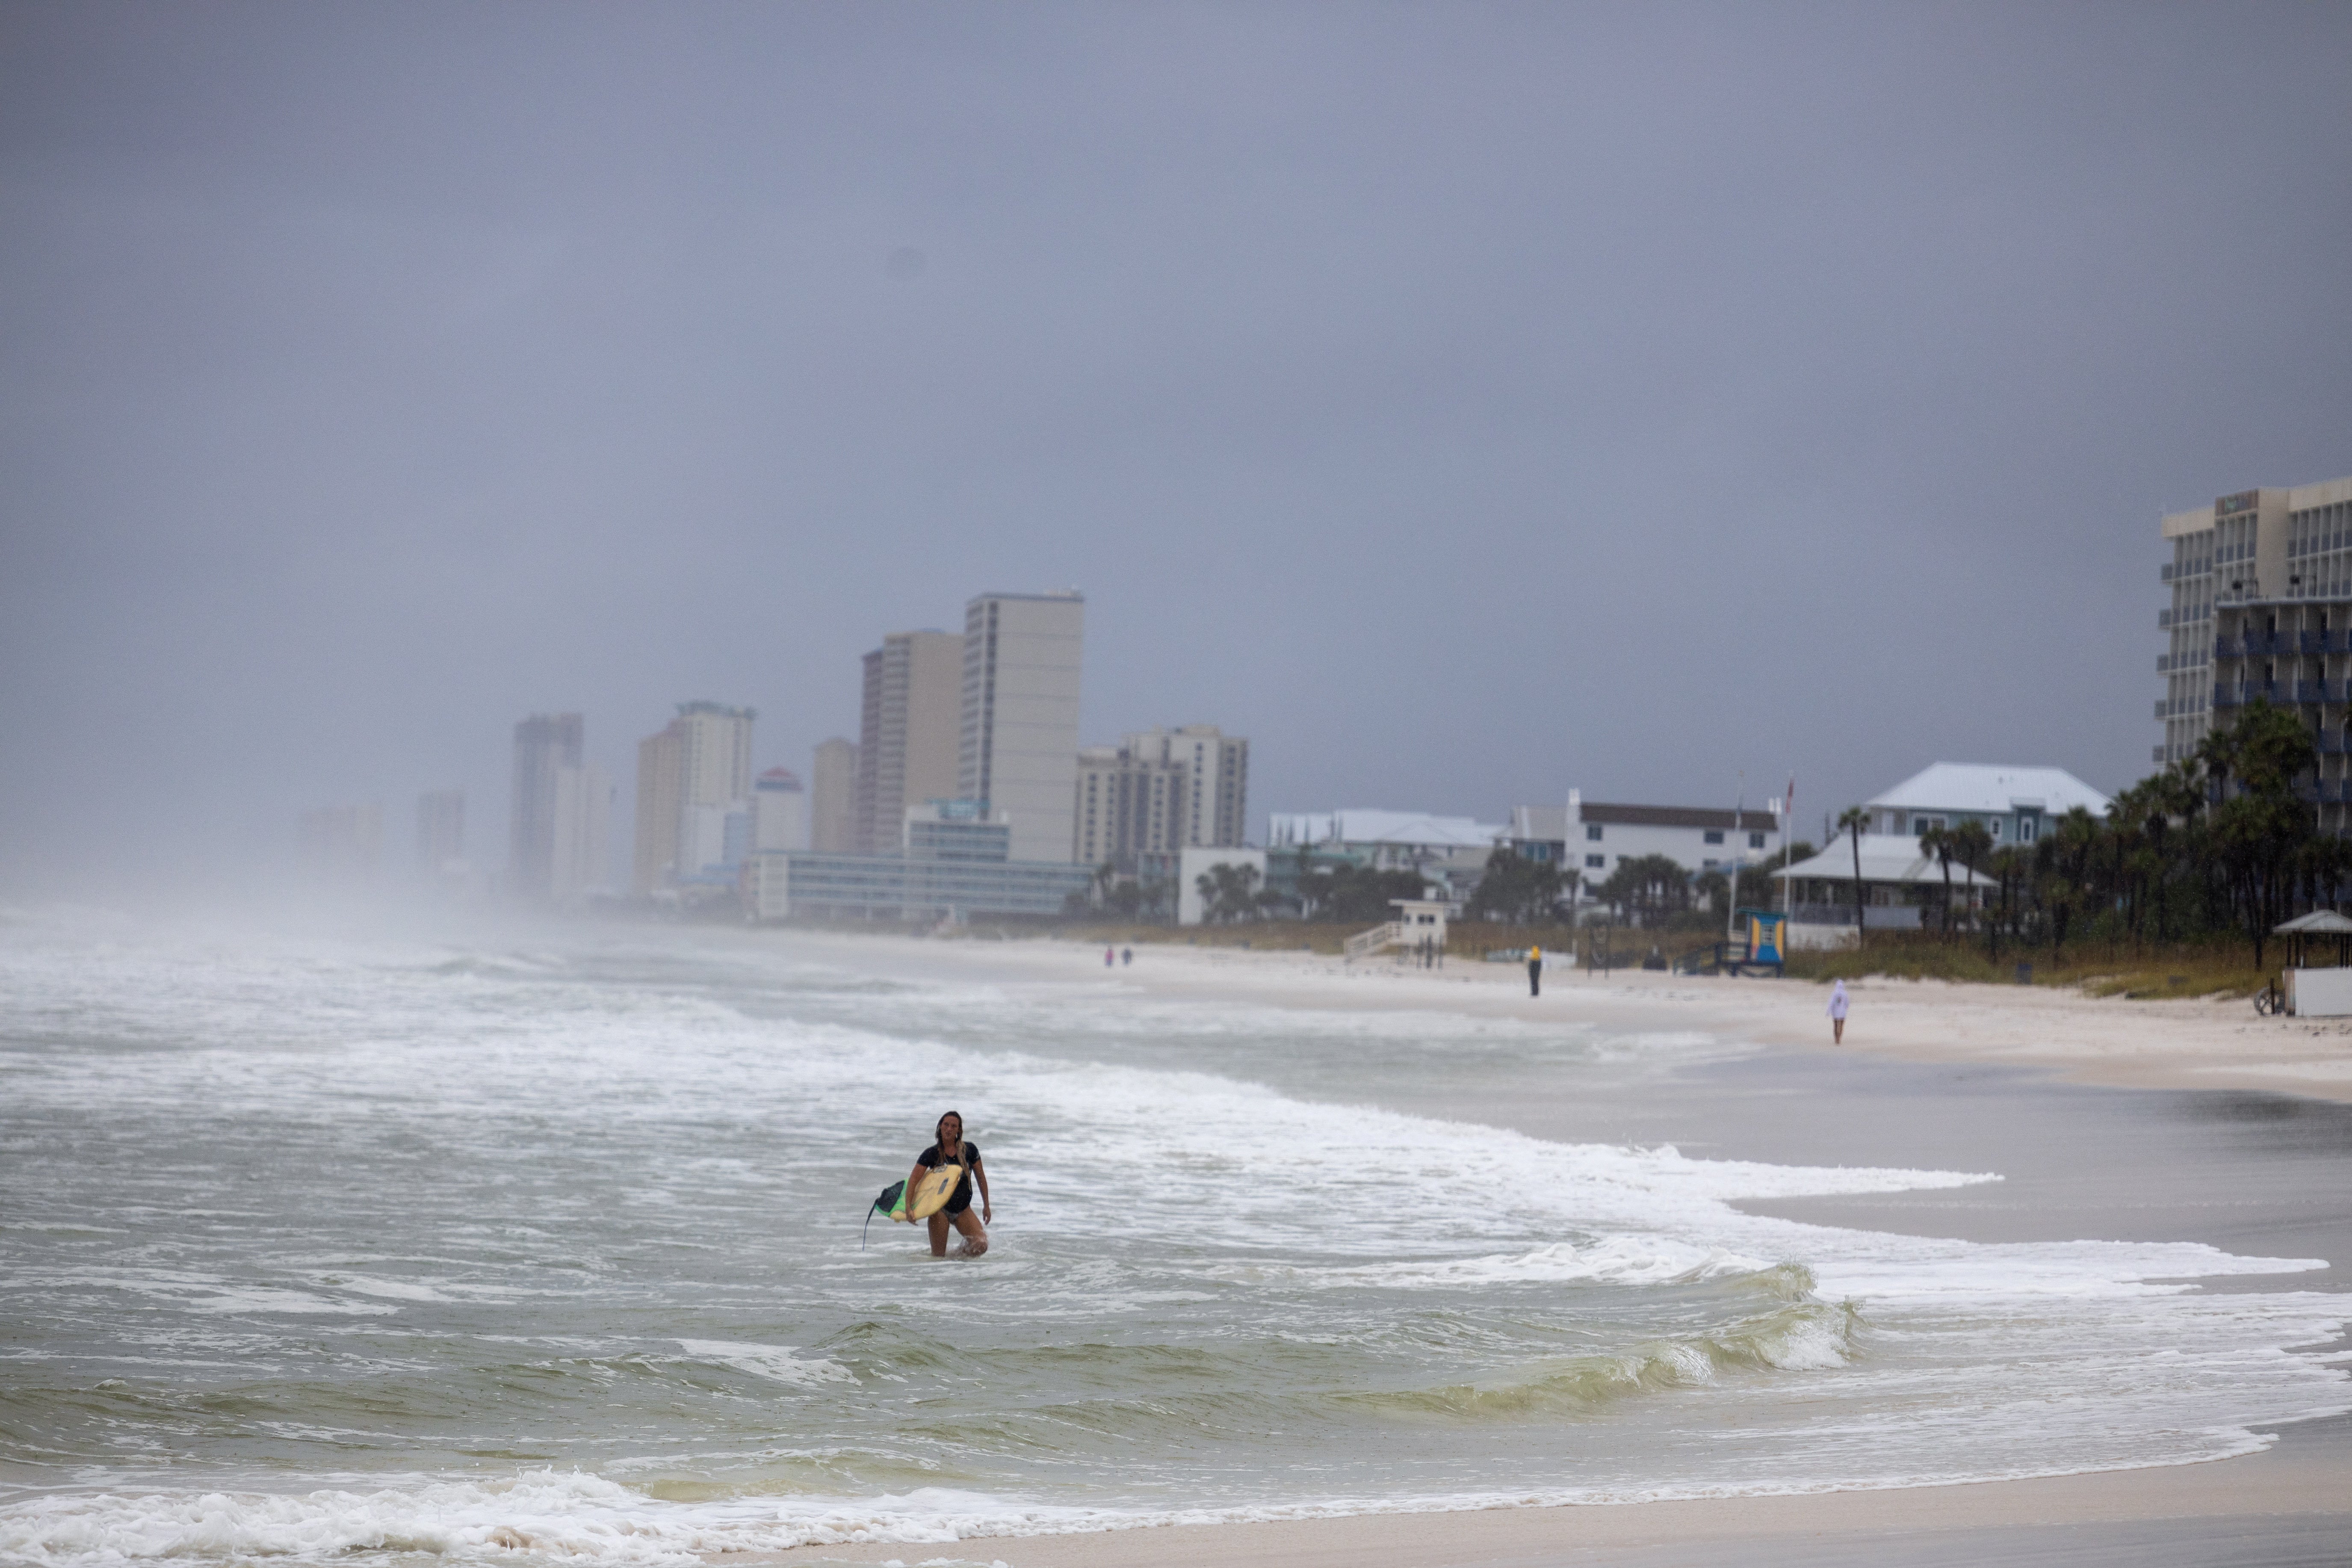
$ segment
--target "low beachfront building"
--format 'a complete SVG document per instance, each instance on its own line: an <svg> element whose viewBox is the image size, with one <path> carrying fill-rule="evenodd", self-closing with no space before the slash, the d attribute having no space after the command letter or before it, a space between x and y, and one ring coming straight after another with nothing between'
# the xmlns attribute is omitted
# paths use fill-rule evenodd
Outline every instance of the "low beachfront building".
<svg viewBox="0 0 2352 1568"><path fill-rule="evenodd" d="M2078 806L2101 818L2112 805L2110 799L2063 769L2054 767L1937 763L1864 803L1870 820L1864 834L1914 839L1931 827L1953 828L1972 820L1985 826L1995 848L2034 844L2051 822Z"/></svg>
<svg viewBox="0 0 2352 1568"><path fill-rule="evenodd" d="M1565 806L1519 806L1513 809L1511 828L1503 841L1526 859L1561 865L1564 873L1598 885L1623 862L1663 855L1693 875L1727 868L1735 861L1752 866L1780 850L1782 827L1773 809L1717 808L1587 802L1579 790L1570 790Z"/></svg>
<svg viewBox="0 0 2352 1568"><path fill-rule="evenodd" d="M1025 862L1010 859L1012 828L1003 813L990 813L979 802L933 801L905 809L900 848L888 854L866 855L794 850L759 850L745 871L746 914L756 922L799 917L920 922L977 915L1054 916L1062 913L1070 894L1086 890L1093 877L1089 868L1061 862Z"/></svg>
<svg viewBox="0 0 2352 1568"><path fill-rule="evenodd" d="M1270 818L1267 846L1277 862L1295 861L1301 850L1324 862L1343 859L1369 870L1409 870L1420 873L1429 884L1444 889L1452 901L1463 901L1475 888L1494 848L1509 837L1507 828L1468 818L1371 808L1354 808L1318 813L1277 814Z"/></svg>
<svg viewBox="0 0 2352 1568"><path fill-rule="evenodd" d="M1948 886L1954 910L1980 908L1987 889L1999 888L1995 879L1954 862L1947 868L1937 857L1922 854L1916 839L1867 832L1859 838L1860 898L1857 901L1856 846L1852 839L1841 839L1822 852L1772 874L1783 889L1782 906L1790 915L1787 946L1796 950L1852 946L1862 930L1916 931L1922 927L1924 910L1941 907Z"/></svg>

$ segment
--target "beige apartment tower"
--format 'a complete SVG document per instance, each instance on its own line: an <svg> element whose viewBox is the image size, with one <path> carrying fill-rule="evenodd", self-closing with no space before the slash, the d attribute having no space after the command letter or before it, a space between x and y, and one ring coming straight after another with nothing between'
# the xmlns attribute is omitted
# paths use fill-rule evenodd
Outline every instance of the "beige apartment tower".
<svg viewBox="0 0 2352 1568"><path fill-rule="evenodd" d="M641 898L670 884L677 858L677 832L683 778L683 736L675 722L638 743L632 890Z"/></svg>
<svg viewBox="0 0 2352 1568"><path fill-rule="evenodd" d="M1142 856L1176 856L1185 847L1235 847L1243 844L1246 800L1248 741L1225 734L1211 724L1129 733L1117 747L1088 747L1079 752L1074 800L1073 859L1082 864L1133 870Z"/></svg>
<svg viewBox="0 0 2352 1568"><path fill-rule="evenodd" d="M856 851L869 855L898 847L906 809L958 795L964 638L937 630L887 635L880 647L865 655L861 736L857 752Z"/></svg>
<svg viewBox="0 0 2352 1568"><path fill-rule="evenodd" d="M751 791L751 731L756 710L706 701L679 703L677 716L661 731L639 742L635 853L632 882L640 896L695 875L722 858L726 816L732 812L749 812Z"/></svg>
<svg viewBox="0 0 2352 1568"><path fill-rule="evenodd" d="M2210 506L2165 516L2160 528L2172 557L2160 570L2170 601L2158 616L2168 645L2158 664L2166 689L2155 706L2162 735L2152 754L2160 766L2189 757L2213 725L2217 614L2229 610L2233 637L2230 657L2245 658L2244 612L2258 605L2293 610L2294 647L2283 649L2289 658L2303 653L2304 622L2318 627L2333 617L2334 626L2316 635L2342 638L2346 616L2352 612L2352 477L2297 487L2255 489L2220 498ZM2263 676L2274 676L2278 652L2272 648ZM2326 650L2316 643L2310 651L2316 657Z"/></svg>
<svg viewBox="0 0 2352 1568"><path fill-rule="evenodd" d="M1010 824L1010 859L1068 863L1074 853L1073 822L1084 627L1084 597L1074 590L1054 595L980 595L968 603L963 643L958 797L981 802Z"/></svg>
<svg viewBox="0 0 2352 1568"><path fill-rule="evenodd" d="M820 743L814 750L810 795L810 848L816 853L840 854L855 852L856 837L856 789L859 761L859 746L845 738L835 737Z"/></svg>

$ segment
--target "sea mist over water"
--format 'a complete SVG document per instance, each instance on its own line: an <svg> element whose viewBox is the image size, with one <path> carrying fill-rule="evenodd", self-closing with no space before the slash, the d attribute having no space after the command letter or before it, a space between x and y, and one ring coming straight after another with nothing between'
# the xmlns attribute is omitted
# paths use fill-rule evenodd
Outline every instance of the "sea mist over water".
<svg viewBox="0 0 2352 1568"><path fill-rule="evenodd" d="M1368 1017L1139 1001L1113 986L922 985L797 957L791 941L698 931L578 931L457 945L392 939L217 937L33 914L0 928L0 1147L11 1204L0 1237L0 1552L60 1563L131 1555L587 1552L630 1560L870 1533L910 1542L992 1530L1917 1481L2172 1462L2251 1449L2251 1426L2352 1405L2340 1370L2288 1351L2327 1337L2342 1300L2291 1287L2208 1295L2179 1280L2311 1268L2177 1244L1979 1245L1829 1229L1739 1214L1736 1199L1963 1185L1995 1173L1795 1167L1689 1159L1671 1149L1562 1144L1362 1107L1366 1085L1456 1071L1537 1072L1601 1096L1660 1092L1725 1043L1424 1015ZM953 1103L989 1157L1000 1212L986 1260L935 1264L908 1228L857 1222Z"/></svg>

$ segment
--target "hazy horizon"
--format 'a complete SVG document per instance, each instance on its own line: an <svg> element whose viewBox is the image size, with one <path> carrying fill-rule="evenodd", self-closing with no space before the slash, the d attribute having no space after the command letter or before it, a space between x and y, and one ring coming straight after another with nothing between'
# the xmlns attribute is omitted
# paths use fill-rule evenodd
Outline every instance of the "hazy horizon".
<svg viewBox="0 0 2352 1568"><path fill-rule="evenodd" d="M756 707L759 763L807 773L814 745L857 731L859 658L890 631L959 627L970 595L1077 586L1087 597L1083 741L1194 721L1251 738L1250 816L1368 805L1482 817L1565 797L1757 805L1798 776L1799 827L1941 759L2061 766L2110 793L2151 770L2161 516L2237 490L2351 474L2352 10L2298 6L1601 6L746 9L518 5L352 8L19 5L0 16L0 451L3 455L0 888L193 879L289 853L301 809L379 802L389 864L405 860L420 791L464 787L471 858L503 866L512 726L532 712L574 710L625 797L613 826L625 856L635 742L690 699Z"/></svg>

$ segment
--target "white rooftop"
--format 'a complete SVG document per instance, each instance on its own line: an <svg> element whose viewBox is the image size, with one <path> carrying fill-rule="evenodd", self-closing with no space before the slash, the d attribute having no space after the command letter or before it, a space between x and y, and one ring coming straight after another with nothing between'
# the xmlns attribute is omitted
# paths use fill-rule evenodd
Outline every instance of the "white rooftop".
<svg viewBox="0 0 2352 1568"><path fill-rule="evenodd" d="M1861 876L1865 882L1943 884L1945 873L1937 858L1919 855L1916 841L1899 835L1864 835L1860 841ZM1801 878L1853 881L1854 875L1854 854L1851 842L1842 837L1836 845L1788 868L1771 873L1776 878ZM1972 874L1956 860L1950 866L1950 880L1955 889L1969 885ZM1978 886L1997 886L1995 879L1978 872L1973 879Z"/></svg>
<svg viewBox="0 0 2352 1568"><path fill-rule="evenodd" d="M2035 809L2049 816L2058 816L2078 805L2101 817L2112 805L2108 798L2061 768L1937 763L1865 803L1871 806L1914 810L2005 814L2021 808Z"/></svg>
<svg viewBox="0 0 2352 1568"><path fill-rule="evenodd" d="M1489 847L1507 832L1502 826L1478 824L1475 819L1373 808L1351 808L1329 812L1276 814L1270 819L1269 846L1278 847L1330 843L1379 844L1442 848Z"/></svg>

